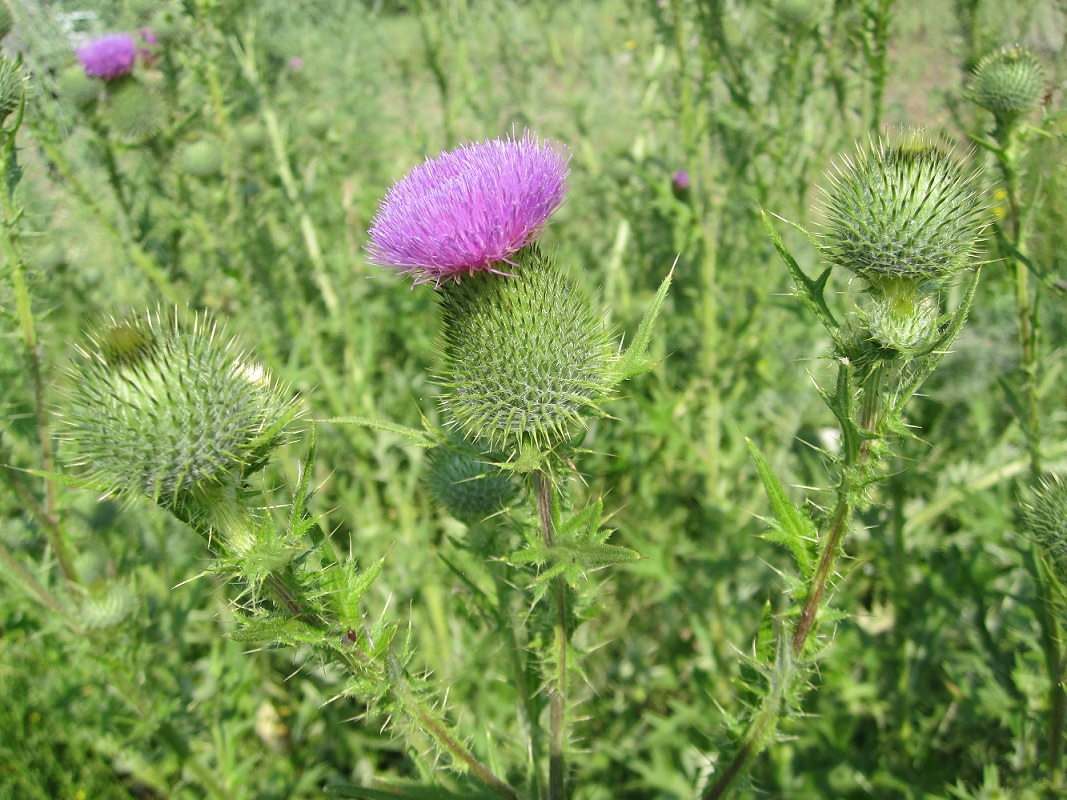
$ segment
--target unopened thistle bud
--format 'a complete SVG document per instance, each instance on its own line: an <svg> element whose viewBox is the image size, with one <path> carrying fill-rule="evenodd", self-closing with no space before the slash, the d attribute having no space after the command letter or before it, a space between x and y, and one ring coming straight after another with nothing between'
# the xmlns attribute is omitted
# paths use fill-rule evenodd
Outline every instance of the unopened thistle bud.
<svg viewBox="0 0 1067 800"><path fill-rule="evenodd" d="M1038 106L1045 91L1045 73L1038 61L1026 50L1017 46L1011 46L987 55L978 64L971 78L970 91L971 97L976 104L992 113L1000 126L1006 128L1011 126L1017 119L1034 111Z"/></svg>
<svg viewBox="0 0 1067 800"><path fill-rule="evenodd" d="M827 195L827 230L823 253L832 264L846 268L876 285L885 280L940 281L974 265L978 241L986 224L986 210L977 192L976 175L954 160L945 150L919 133L911 132L896 144L878 143L854 161L846 157L833 176Z"/></svg>
<svg viewBox="0 0 1067 800"><path fill-rule="evenodd" d="M0 125L19 107L25 92L26 82L26 76L22 71L19 63L3 55L0 55Z"/></svg>
<svg viewBox="0 0 1067 800"><path fill-rule="evenodd" d="M177 155L176 160L178 169L186 174L196 177L207 177L219 172L222 166L223 158L222 149L219 143L212 139L204 139L182 145Z"/></svg>
<svg viewBox="0 0 1067 800"><path fill-rule="evenodd" d="M88 108L99 99L101 92L101 86L100 82L86 75L84 71L76 67L70 67L62 72L57 79L57 91L62 102L77 109L83 110Z"/></svg>
<svg viewBox="0 0 1067 800"><path fill-rule="evenodd" d="M445 408L470 440L487 443L494 448L530 443L547 449L566 440L587 416L595 416L614 383L612 369L614 358L603 320L579 288L563 276L549 258L532 245L515 254L509 277L480 272L440 286L439 295L444 313L442 399Z"/></svg>
<svg viewBox="0 0 1067 800"><path fill-rule="evenodd" d="M134 78L128 78L109 89L106 116L109 127L116 137L125 142L134 143L145 141L159 132L162 128L164 120L164 111L162 102L157 93Z"/></svg>
<svg viewBox="0 0 1067 800"><path fill-rule="evenodd" d="M486 519L504 508L515 496L517 488L510 474L463 451L446 446L439 446L430 451L425 482L434 500L459 520L472 523Z"/></svg>
<svg viewBox="0 0 1067 800"><path fill-rule="evenodd" d="M1023 522L1026 529L1049 558L1061 581L1067 582L1067 483L1061 475L1052 475L1041 482L1033 491L1031 502L1023 508Z"/></svg>
<svg viewBox="0 0 1067 800"><path fill-rule="evenodd" d="M274 382L267 372L229 342L204 317L195 317L189 326L181 323L176 314L158 313L109 321L79 352L70 369L71 387L66 436L73 459L85 469L88 482L111 495L144 495L173 511L193 506L219 489L231 488L264 466L270 453L288 438L287 429L297 411L285 388Z"/></svg>
<svg viewBox="0 0 1067 800"><path fill-rule="evenodd" d="M857 334L863 346L872 345L879 351L878 359L902 357L907 360L927 352L938 332L939 305L935 296L925 293L913 281L882 281L878 290L869 294L857 314Z"/></svg>

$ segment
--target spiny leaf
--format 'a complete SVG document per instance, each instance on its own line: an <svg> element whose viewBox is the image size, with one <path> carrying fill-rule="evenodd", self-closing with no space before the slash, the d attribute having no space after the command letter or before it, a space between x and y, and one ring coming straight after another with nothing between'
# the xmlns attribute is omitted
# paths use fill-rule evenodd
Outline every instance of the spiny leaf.
<svg viewBox="0 0 1067 800"><path fill-rule="evenodd" d="M836 343L840 337L840 327L826 303L824 297L825 287L832 268L828 268L814 281L809 278L790 253L771 222L766 211L760 210L765 228L780 256L786 264L797 288L799 295L803 302L811 308ZM811 239L811 235L793 223L789 223L802 232Z"/></svg>
<svg viewBox="0 0 1067 800"><path fill-rule="evenodd" d="M645 372L653 366L647 357L647 349L651 340L654 324L665 301L677 261L663 281L649 305L632 341L621 357L615 368L616 378L620 382Z"/></svg>
<svg viewBox="0 0 1067 800"><path fill-rule="evenodd" d="M236 641L253 642L271 641L289 645L322 642L322 633L311 626L299 620L269 616L264 612L260 612L255 616L246 616L241 619L241 627L231 633L229 637Z"/></svg>
<svg viewBox="0 0 1067 800"><path fill-rule="evenodd" d="M430 447L440 444L438 440L427 431L417 429L383 420L360 416L348 416L344 417L337 417L320 420L321 422L330 423L352 425L377 429L398 434L405 437L413 444L423 447Z"/></svg>
<svg viewBox="0 0 1067 800"><path fill-rule="evenodd" d="M793 504L789 499L766 459L753 441L746 438L747 445L771 504L774 515L774 529L764 537L784 545L790 549L802 574L810 578L813 572L812 556L809 550L811 543L817 540L817 530L811 519Z"/></svg>

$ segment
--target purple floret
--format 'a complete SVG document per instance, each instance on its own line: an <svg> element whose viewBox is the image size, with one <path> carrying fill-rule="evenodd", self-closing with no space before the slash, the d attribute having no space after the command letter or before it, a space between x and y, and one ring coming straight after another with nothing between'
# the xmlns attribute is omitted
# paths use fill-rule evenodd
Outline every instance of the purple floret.
<svg viewBox="0 0 1067 800"><path fill-rule="evenodd" d="M131 74L137 55L137 45L129 34L113 34L90 41L77 50L77 58L82 63L86 75L105 80L112 80Z"/></svg>
<svg viewBox="0 0 1067 800"><path fill-rule="evenodd" d="M468 144L420 164L388 191L370 227L368 253L371 262L417 276L416 282L442 282L478 270L508 274L502 267L514 253L538 237L549 217L562 205L567 186L569 153L562 146L524 134L521 140L509 138Z"/></svg>

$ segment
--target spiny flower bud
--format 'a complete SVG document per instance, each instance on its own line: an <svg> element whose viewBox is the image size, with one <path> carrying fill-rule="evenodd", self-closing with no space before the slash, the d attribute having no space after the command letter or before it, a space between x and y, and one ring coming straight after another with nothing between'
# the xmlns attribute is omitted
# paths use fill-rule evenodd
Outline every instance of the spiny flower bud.
<svg viewBox="0 0 1067 800"><path fill-rule="evenodd" d="M515 495L517 490L511 475L488 463L477 459L466 452L446 446L439 446L430 451L425 482L433 498L459 520L467 522L477 522L495 514L508 504Z"/></svg>
<svg viewBox="0 0 1067 800"><path fill-rule="evenodd" d="M129 587L122 583L109 583L102 593L94 593L87 596L81 608L82 622L87 629L105 629L119 624L125 620L136 606L137 598Z"/></svg>
<svg viewBox="0 0 1067 800"><path fill-rule="evenodd" d="M236 131L236 139L239 146L253 151L261 149L266 143L266 133L264 129L263 123L257 120L250 120L239 125Z"/></svg>
<svg viewBox="0 0 1067 800"><path fill-rule="evenodd" d="M85 468L89 482L112 495L146 495L172 511L221 487L232 486L264 466L270 453L287 439L287 428L297 411L285 388L275 383L263 368L248 359L232 341L224 341L206 317L194 317L190 325L181 324L176 314L158 313L109 321L78 354L70 369L71 385L66 438L76 463Z"/></svg>
<svg viewBox="0 0 1067 800"><path fill-rule="evenodd" d="M194 177L207 177L216 173L221 169L223 158L221 146L212 139L204 139L182 145L176 159L179 170Z"/></svg>
<svg viewBox="0 0 1067 800"><path fill-rule="evenodd" d="M876 285L882 279L942 280L974 265L977 243L986 224L986 210L977 193L976 175L955 161L947 152L918 132L910 132L897 144L876 143L869 154L860 156L855 162L846 156L833 177L827 195L827 231L823 253L832 264L849 269Z"/></svg>
<svg viewBox="0 0 1067 800"><path fill-rule="evenodd" d="M19 63L10 59L4 55L0 55L0 125L4 122L11 113L18 109L25 92L26 82L26 76L21 69Z"/></svg>
<svg viewBox="0 0 1067 800"><path fill-rule="evenodd" d="M1067 482L1062 475L1054 474L1042 480L1039 486L1034 488L1031 501L1023 509L1023 524L1034 539L1049 557L1061 580L1067 582Z"/></svg>
<svg viewBox="0 0 1067 800"><path fill-rule="evenodd" d="M57 90L61 101L78 109L85 109L98 100L101 94L101 83L86 75L83 70L76 67L70 67L62 72L57 79Z"/></svg>
<svg viewBox="0 0 1067 800"><path fill-rule="evenodd" d="M615 380L611 370L614 358L603 322L581 290L562 276L553 263L533 245L515 254L510 277L480 271L440 286L439 295L444 313L442 404L471 441L488 442L491 448L528 442L549 448L565 440L585 416L599 413L598 405L607 395Z"/></svg>
<svg viewBox="0 0 1067 800"><path fill-rule="evenodd" d="M134 78L127 78L108 90L109 97L106 112L106 117L109 127L116 137L125 142L134 143L145 141L159 132L163 126L164 116L163 104L157 93Z"/></svg>
<svg viewBox="0 0 1067 800"><path fill-rule="evenodd" d="M926 349L937 331L939 307L935 297L923 293L910 281L883 281L878 292L872 295L869 302L858 314L862 331L866 338L891 353L910 358Z"/></svg>
<svg viewBox="0 0 1067 800"><path fill-rule="evenodd" d="M1017 119L1036 109L1045 91L1045 74L1040 64L1030 53L1018 46L1011 46L987 55L977 65L971 78L970 93L975 103L991 112L1002 126L1009 126Z"/></svg>

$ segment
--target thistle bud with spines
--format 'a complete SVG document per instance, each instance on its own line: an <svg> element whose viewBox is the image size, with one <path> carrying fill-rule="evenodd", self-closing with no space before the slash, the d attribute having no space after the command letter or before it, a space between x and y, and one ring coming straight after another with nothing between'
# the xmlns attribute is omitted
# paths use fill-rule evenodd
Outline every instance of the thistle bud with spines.
<svg viewBox="0 0 1067 800"><path fill-rule="evenodd" d="M201 139L184 145L179 149L176 160L178 169L186 174L195 177L207 177L218 173L222 167L223 157L221 145L215 139Z"/></svg>
<svg viewBox="0 0 1067 800"><path fill-rule="evenodd" d="M1023 508L1023 523L1026 530L1045 553L1059 580L1067 584L1067 482L1062 475L1054 474L1043 479L1038 486L1034 488L1031 499Z"/></svg>
<svg viewBox="0 0 1067 800"><path fill-rule="evenodd" d="M108 100L105 115L109 128L118 139L131 144L142 142L152 137L162 129L164 121L164 111L162 101L156 92L135 78L129 77L119 82L108 90Z"/></svg>
<svg viewBox="0 0 1067 800"><path fill-rule="evenodd" d="M441 285L438 291L445 321L441 343L444 359L440 380L443 389L442 404L453 421L469 440L511 452L528 444L546 451L569 439L587 417L602 415L600 407L617 381L613 367L615 358L604 322L580 288L567 279L534 244L516 252L507 277L482 271Z"/></svg>
<svg viewBox="0 0 1067 800"><path fill-rule="evenodd" d="M13 60L0 53L0 124L4 123L8 116L17 110L22 102L26 88L26 75L21 68L20 60Z"/></svg>
<svg viewBox="0 0 1067 800"><path fill-rule="evenodd" d="M176 312L160 312L110 319L79 351L70 368L71 387L65 420L67 445L73 462L84 467L87 483L110 495L145 495L183 518L196 515L198 505L210 505L219 494L232 493L245 478L262 468L272 451L286 441L297 409L287 390L237 348L234 342L222 339L217 328L201 315L184 324Z"/></svg>
<svg viewBox="0 0 1067 800"><path fill-rule="evenodd" d="M984 205L979 196L976 174L956 162L944 148L919 131L910 131L895 144L873 143L870 153L853 160L846 157L833 177L827 195L827 229L823 250L828 262L848 269L875 286L886 280L942 281L974 265L980 237L987 223Z"/></svg>
<svg viewBox="0 0 1067 800"><path fill-rule="evenodd" d="M1026 50L1018 46L1007 46L986 56L976 65L970 81L970 97L976 104L992 113L1002 133L1012 128L1018 119L1033 112L1038 106L1045 91L1045 73L1039 62Z"/></svg>
<svg viewBox="0 0 1067 800"><path fill-rule="evenodd" d="M501 511L516 495L517 489L512 476L495 465L477 457L466 448L441 445L432 449L428 455L425 483L433 499L459 520L469 523L479 522Z"/></svg>

